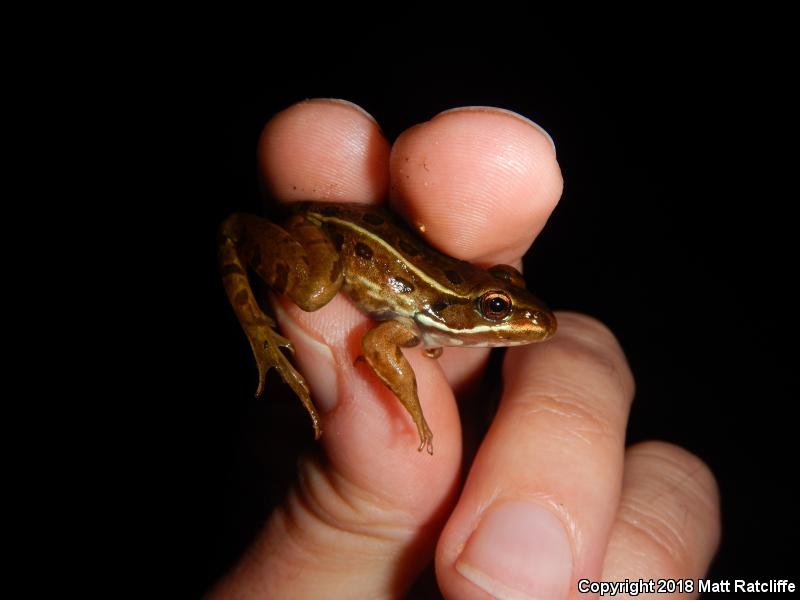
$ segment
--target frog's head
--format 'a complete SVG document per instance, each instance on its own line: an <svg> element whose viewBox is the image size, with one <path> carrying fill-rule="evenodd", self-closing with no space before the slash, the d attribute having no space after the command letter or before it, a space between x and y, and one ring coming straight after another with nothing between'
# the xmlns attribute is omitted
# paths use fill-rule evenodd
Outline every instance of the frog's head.
<svg viewBox="0 0 800 600"><path fill-rule="evenodd" d="M545 304L526 289L524 280L517 270L507 265L498 265L488 270L473 289L468 301L458 302L441 308L437 313L439 324L425 318L423 323L434 327L426 327L426 344L431 345L455 345L479 347L513 346L545 341L555 334L557 327L556 317Z"/></svg>
<svg viewBox="0 0 800 600"><path fill-rule="evenodd" d="M557 327L556 317L543 302L525 289L511 285L491 289L487 289L477 298L475 310L482 335L476 337L474 345L485 346L508 346L525 344L547 340L555 334Z"/></svg>

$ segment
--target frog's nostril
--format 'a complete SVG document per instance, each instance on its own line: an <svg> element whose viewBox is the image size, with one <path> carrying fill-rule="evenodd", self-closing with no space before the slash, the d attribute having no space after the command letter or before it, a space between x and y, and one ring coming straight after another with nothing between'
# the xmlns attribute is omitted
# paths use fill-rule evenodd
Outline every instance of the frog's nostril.
<svg viewBox="0 0 800 600"><path fill-rule="evenodd" d="M546 312L541 311L537 310L532 313L530 318L533 323L534 324L546 329L549 327L551 320Z"/></svg>
<svg viewBox="0 0 800 600"><path fill-rule="evenodd" d="M536 310L529 315L532 323L541 329L544 334L543 339L546 339L552 336L555 332L557 324L554 315L546 311Z"/></svg>

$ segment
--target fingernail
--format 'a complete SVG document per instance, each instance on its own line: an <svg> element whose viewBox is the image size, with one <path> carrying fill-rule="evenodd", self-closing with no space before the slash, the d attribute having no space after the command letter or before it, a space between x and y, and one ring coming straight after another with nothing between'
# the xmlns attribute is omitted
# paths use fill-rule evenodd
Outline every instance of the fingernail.
<svg viewBox="0 0 800 600"><path fill-rule="evenodd" d="M508 501L490 508L468 540L462 553L455 564L456 570L468 580L495 598L506 600L539 600L568 598L573 568L573 561L571 547L562 522L551 512L540 505L521 501Z"/></svg>
<svg viewBox="0 0 800 600"><path fill-rule="evenodd" d="M556 148L553 138L545 129L535 122L520 114L510 110L497 107L485 106L466 106L446 110L436 115L437 117L445 114L464 111L483 112L490 112L499 113L514 117L524 122L533 127L545 136L555 152Z"/></svg>
<svg viewBox="0 0 800 600"><path fill-rule="evenodd" d="M362 107L354 103L347 100L336 98L312 98L307 100L307 102L326 102L343 105L354 109L366 117L378 126L378 123L376 119Z"/></svg>
<svg viewBox="0 0 800 600"><path fill-rule="evenodd" d="M273 302L276 316L281 324L285 334L292 342L295 348L295 354L292 358L309 386L313 403L321 413L326 413L336 407L338 396L338 378L333 353L330 347L322 341L314 337L293 319L289 315L279 302Z"/></svg>

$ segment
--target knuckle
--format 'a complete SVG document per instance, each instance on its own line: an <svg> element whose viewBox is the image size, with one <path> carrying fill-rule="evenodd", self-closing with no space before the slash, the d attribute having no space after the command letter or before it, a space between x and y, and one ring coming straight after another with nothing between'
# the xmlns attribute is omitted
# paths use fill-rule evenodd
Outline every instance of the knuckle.
<svg viewBox="0 0 800 600"><path fill-rule="evenodd" d="M617 419L613 418L596 403L587 402L585 394L572 390L564 389L558 390L552 389L546 393L538 392L528 398L528 406L527 415L531 418L546 418L558 422L553 424L551 430L564 432L563 434L593 446L604 440L614 445L621 443L625 432L617 426Z"/></svg>

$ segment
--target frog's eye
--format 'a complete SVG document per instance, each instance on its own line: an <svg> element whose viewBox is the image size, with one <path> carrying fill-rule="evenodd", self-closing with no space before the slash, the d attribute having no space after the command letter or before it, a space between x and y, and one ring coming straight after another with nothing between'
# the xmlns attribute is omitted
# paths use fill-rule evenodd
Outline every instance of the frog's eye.
<svg viewBox="0 0 800 600"><path fill-rule="evenodd" d="M484 294L480 300L480 309L483 316L490 320L499 321L503 319L510 313L512 305L511 299L504 291L492 291Z"/></svg>

